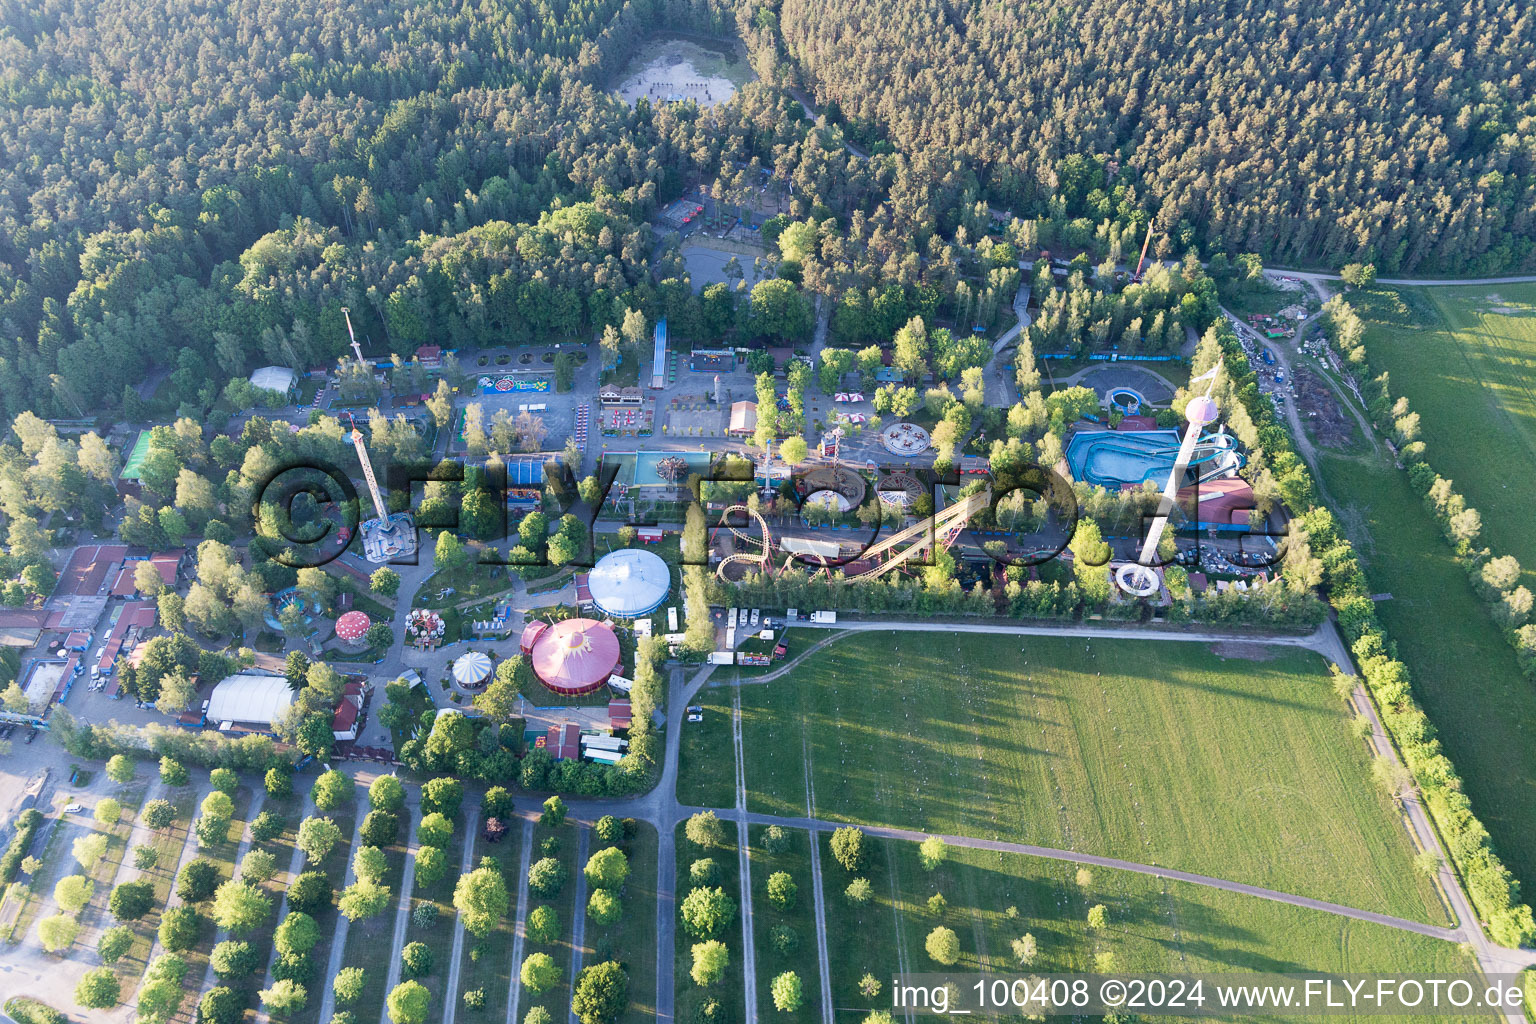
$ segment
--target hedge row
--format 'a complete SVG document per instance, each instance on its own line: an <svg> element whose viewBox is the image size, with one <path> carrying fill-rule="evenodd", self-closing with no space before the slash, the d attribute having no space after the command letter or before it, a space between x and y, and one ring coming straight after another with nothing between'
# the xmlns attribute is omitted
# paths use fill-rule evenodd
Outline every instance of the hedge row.
<svg viewBox="0 0 1536 1024"><path fill-rule="evenodd" d="M8 885L14 880L19 872L21 863L31 846L37 830L45 819L37 809L29 809L18 816L16 833L0 860L0 886Z"/></svg>
<svg viewBox="0 0 1536 1024"><path fill-rule="evenodd" d="M1388 375L1384 373L1368 383L1370 415L1378 430L1395 442L1400 467L1406 472L1410 486L1439 525L1458 562L1467 573L1475 591L1484 599L1490 614L1503 636L1515 651L1520 669L1527 679L1536 680L1536 625L1528 624L1536 597L1518 582L1523 570L1513 555L1495 556L1490 549L1475 547L1482 530L1480 515L1455 489L1452 481L1439 475L1428 462L1427 446L1417 438L1419 422L1406 397L1392 395ZM1349 313L1346 304L1340 312Z"/></svg>
<svg viewBox="0 0 1536 1024"><path fill-rule="evenodd" d="M1426 806L1490 936L1501 945L1518 946L1536 936L1536 924L1530 908L1520 902L1519 885L1494 852L1486 830L1473 811L1454 765L1443 752L1432 724L1413 698L1408 668L1395 657L1395 647L1376 615L1358 557L1330 511L1317 502L1315 485L1308 479L1305 487L1296 488L1305 500L1287 502L1294 509L1307 509L1292 523L1292 546L1305 541L1323 565L1323 587L1388 732L1424 796ZM1234 390L1260 429L1263 461L1275 460L1292 471L1296 458L1290 435L1276 422L1273 409L1257 390L1254 374L1231 328L1223 319L1213 326Z"/></svg>

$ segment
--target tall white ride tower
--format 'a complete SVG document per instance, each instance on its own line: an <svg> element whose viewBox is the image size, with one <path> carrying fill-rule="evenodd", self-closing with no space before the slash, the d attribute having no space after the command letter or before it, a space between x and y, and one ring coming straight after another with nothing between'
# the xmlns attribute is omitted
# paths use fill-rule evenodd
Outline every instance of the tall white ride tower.
<svg viewBox="0 0 1536 1024"><path fill-rule="evenodd" d="M414 522L409 512L389 513L378 484L360 431L352 420L351 440L357 453L375 513L375 518L364 520L359 525L365 556L370 562L380 564L414 554L417 546Z"/></svg>
<svg viewBox="0 0 1536 1024"><path fill-rule="evenodd" d="M414 522L409 512L389 514L364 444L363 436L349 413L352 428L350 438L356 451L375 512L375 518L362 521L359 525L365 557L372 563L381 564L415 554L417 544ZM361 367L367 366L351 325L348 307L342 307L352 347Z"/></svg>
<svg viewBox="0 0 1536 1024"><path fill-rule="evenodd" d="M1151 524L1137 562L1123 564L1115 573L1115 579L1121 590L1132 596L1148 598L1160 590L1160 578L1153 568L1159 543L1174 505L1178 491L1206 426L1217 420L1218 408L1211 392L1221 366L1220 362L1209 371L1191 381L1191 385L1207 381L1206 394L1191 398L1186 407L1187 424L1175 462L1161 496L1157 512Z"/></svg>

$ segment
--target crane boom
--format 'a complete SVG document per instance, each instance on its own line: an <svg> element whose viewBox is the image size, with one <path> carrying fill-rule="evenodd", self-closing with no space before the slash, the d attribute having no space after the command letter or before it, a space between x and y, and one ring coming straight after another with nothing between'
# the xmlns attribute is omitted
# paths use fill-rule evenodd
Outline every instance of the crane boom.
<svg viewBox="0 0 1536 1024"><path fill-rule="evenodd" d="M1131 283L1139 282L1153 230L1153 225L1150 219L1148 227L1136 269L1131 279Z"/></svg>

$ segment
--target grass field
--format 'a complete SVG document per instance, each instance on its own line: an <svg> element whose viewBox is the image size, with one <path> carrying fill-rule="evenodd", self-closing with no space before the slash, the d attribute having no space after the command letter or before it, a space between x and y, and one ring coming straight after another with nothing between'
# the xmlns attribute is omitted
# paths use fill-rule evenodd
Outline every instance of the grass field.
<svg viewBox="0 0 1536 1024"><path fill-rule="evenodd" d="M732 707L729 688L705 688L695 697L695 703L703 707L703 721L698 723L682 722L674 726L682 730L679 754L677 797L685 805L705 807L732 807L735 800L735 763L731 729Z"/></svg>
<svg viewBox="0 0 1536 1024"><path fill-rule="evenodd" d="M1371 456L1338 453L1323 458L1323 482L1363 560L1372 590L1392 594L1391 600L1377 602L1376 609L1411 672L1415 695L1436 728L1441 742L1462 776L1465 788L1499 855L1530 892L1536 882L1536 704L1509 648L1455 561L1439 530L1408 485L1405 474Z"/></svg>
<svg viewBox="0 0 1536 1024"><path fill-rule="evenodd" d="M141 844L156 850L157 864L139 877L154 886L154 908L143 919L132 923L135 938L131 949L114 967L122 982L125 995L135 990L147 964L147 958L154 943L161 916L174 884L178 857L187 838L194 812L193 794L188 788L169 792L177 816L171 826L158 832L150 832L149 842Z"/></svg>
<svg viewBox="0 0 1536 1024"><path fill-rule="evenodd" d="M1406 396L1421 419L1421 436L1428 446L1430 462L1441 475L1450 477L1483 518L1483 542L1497 553L1515 555L1527 571L1527 586L1536 586L1536 532L1529 530L1530 510L1536 506L1536 284L1374 291L1356 307L1368 327L1366 342L1374 365L1388 370L1394 394Z"/></svg>
<svg viewBox="0 0 1536 1024"><path fill-rule="evenodd" d="M1370 784L1367 758L1316 654L1280 648L1261 649L1260 660L1221 658L1204 645L1069 639L860 633L819 652L783 679L741 690L750 810L854 821L1027 842L1185 869L1427 921L1446 920L1430 887L1411 868L1412 847L1388 800Z"/></svg>
<svg viewBox="0 0 1536 1024"><path fill-rule="evenodd" d="M1473 962L1452 943L1241 895L1107 869L1095 869L1080 883L1074 865L1018 855L950 847L945 861L932 873L922 869L914 842L872 840L863 875L873 884L874 898L862 908L850 905L842 893L853 876L831 858L827 833L821 836L828 913L828 942L834 1007L839 1021L858 1021L871 1009L890 1006L889 977L901 970L944 970L927 957L924 942L931 929L942 925L956 931L962 954L952 971L1013 973L1023 970L1012 949L1013 940L1032 935L1037 953L1027 969L1038 972L1089 972L1104 953L1114 971L1131 973L1276 972L1472 972ZM1087 927L1089 907L1104 905L1107 923L1101 930ZM883 986L875 997L861 993L858 983L867 972ZM947 905L936 914L927 905L934 893L943 894Z"/></svg>
<svg viewBox="0 0 1536 1024"><path fill-rule="evenodd" d="M443 849L448 867L443 877L430 885L414 884L411 902L412 918L406 932L406 943L422 942L432 951L433 965L429 973L415 979L431 991L434 1006L440 1006L448 1000L458 998L457 993L447 991L447 980L450 967L457 912L453 904L453 890L459 877L465 843L474 843L475 837L465 835L465 817L462 812L451 820L454 828L453 835ZM414 916L419 908L430 903L437 907L437 919L431 926L424 928L416 924ZM466 931L463 949L464 963L468 962L469 952L477 940ZM387 911L382 916L393 929L394 917ZM402 972L402 981L410 978L408 972ZM472 860L469 866L471 870L478 865ZM402 823L401 836L406 831Z"/></svg>

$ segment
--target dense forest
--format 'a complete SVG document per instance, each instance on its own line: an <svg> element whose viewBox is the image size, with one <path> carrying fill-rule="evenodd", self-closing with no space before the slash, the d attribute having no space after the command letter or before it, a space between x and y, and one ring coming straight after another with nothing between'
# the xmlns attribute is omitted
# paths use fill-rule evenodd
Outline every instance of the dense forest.
<svg viewBox="0 0 1536 1024"><path fill-rule="evenodd" d="M983 179L988 198L1020 215L1102 222L1127 206L1153 212L1165 251L1181 257L1190 244L1296 265L1364 260L1392 273L1490 273L1536 266L1536 10L1512 0L1347 0L1324 4L1282 0L1166 0L1133 4L1096 0L783 0L781 23L788 50L816 101L867 146L886 142L902 152L956 153Z"/></svg>
<svg viewBox="0 0 1536 1024"><path fill-rule="evenodd" d="M1173 350L1184 326L1204 327L1191 298L1158 285L1120 296L1115 272L1153 223L1158 253L1183 259L1249 253L1291 262L1373 261L1386 271L1489 271L1532 264L1532 15L1428 0L1408 10L1356 0L1347 15L1255 6L1103 8L1096 4L934 4L736 0L432 0L400 9L317 2L215 7L188 0L0 0L0 416L206 418L232 381L259 364L327 365L347 351L339 307L350 306L369 354L407 353L425 340L456 346L602 336L632 312L668 317L679 340L787 341L809 333L811 298L822 297L837 345L887 345L913 316L963 329L1005 315L1022 273L1036 279L1042 352L1081 345ZM692 291L678 248L648 227L658 207L698 183L729 205L768 183L787 205L763 230L775 281ZM722 106L624 104L610 88L652 33L672 30L741 42L759 79ZM1051 289L1034 260L1042 247L1068 251L1104 294ZM793 94L805 83L825 106L812 123Z"/></svg>

